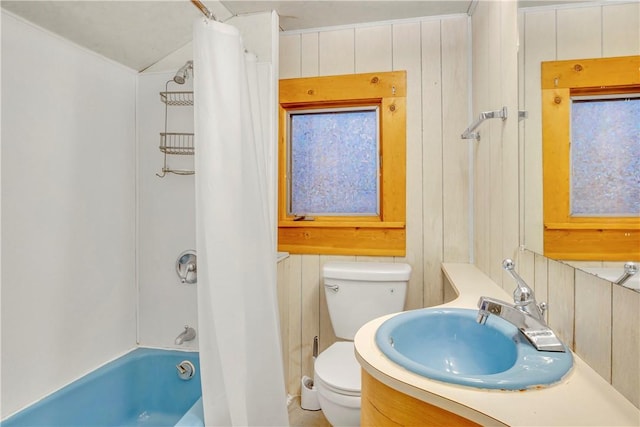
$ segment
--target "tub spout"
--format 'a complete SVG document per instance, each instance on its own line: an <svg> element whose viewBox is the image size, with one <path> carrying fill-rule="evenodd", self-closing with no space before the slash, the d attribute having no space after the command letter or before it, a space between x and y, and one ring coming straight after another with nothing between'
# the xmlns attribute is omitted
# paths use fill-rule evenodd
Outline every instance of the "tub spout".
<svg viewBox="0 0 640 427"><path fill-rule="evenodd" d="M196 336L196 332L195 329L187 325L186 324L184 331L178 335L175 340L175 344L178 345L182 345L185 341L189 341L193 340Z"/></svg>

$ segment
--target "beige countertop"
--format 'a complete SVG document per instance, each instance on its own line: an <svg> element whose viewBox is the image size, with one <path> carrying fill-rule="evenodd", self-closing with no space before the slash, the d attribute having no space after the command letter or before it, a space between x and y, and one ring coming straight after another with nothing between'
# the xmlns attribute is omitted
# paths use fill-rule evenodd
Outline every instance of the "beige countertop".
<svg viewBox="0 0 640 427"><path fill-rule="evenodd" d="M485 425L576 426L640 426L640 410L634 406L574 353L574 367L560 383L545 388L522 391L493 391L454 385L428 379L413 373L395 364L385 357L375 344L375 333L381 323L394 315L390 315L373 320L362 327L357 333L354 341L357 359L365 370L376 379L398 391ZM512 297L472 264L445 263L442 270L459 295L456 299L439 307L475 308L480 296L489 296L509 301Z"/></svg>

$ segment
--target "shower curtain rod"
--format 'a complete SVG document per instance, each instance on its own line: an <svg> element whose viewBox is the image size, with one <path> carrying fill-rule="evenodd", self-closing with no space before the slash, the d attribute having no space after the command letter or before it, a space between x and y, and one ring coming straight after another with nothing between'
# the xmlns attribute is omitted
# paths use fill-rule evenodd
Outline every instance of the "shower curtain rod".
<svg viewBox="0 0 640 427"><path fill-rule="evenodd" d="M214 14L199 0L191 0L192 4L198 8L208 19L211 19L217 21L217 20Z"/></svg>

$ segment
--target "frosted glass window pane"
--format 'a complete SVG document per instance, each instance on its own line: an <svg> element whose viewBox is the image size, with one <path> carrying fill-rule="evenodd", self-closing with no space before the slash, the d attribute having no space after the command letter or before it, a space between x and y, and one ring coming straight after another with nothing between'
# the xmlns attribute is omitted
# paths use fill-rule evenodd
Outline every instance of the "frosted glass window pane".
<svg viewBox="0 0 640 427"><path fill-rule="evenodd" d="M290 155L289 214L348 215L377 215L379 211L378 170L378 113L376 109L353 111L310 112L290 114Z"/></svg>
<svg viewBox="0 0 640 427"><path fill-rule="evenodd" d="M576 216L632 216L640 214L640 98L619 99L575 100L572 105L571 124L571 215Z"/></svg>

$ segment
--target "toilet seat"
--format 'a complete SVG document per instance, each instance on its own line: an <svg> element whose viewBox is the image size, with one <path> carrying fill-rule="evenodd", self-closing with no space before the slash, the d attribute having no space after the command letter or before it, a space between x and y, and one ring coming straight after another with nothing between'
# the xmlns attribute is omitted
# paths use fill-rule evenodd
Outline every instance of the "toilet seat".
<svg viewBox="0 0 640 427"><path fill-rule="evenodd" d="M315 380L321 388L323 387L337 394L358 397L361 395L361 368L355 356L354 346L353 342L336 342L320 354L315 361Z"/></svg>

